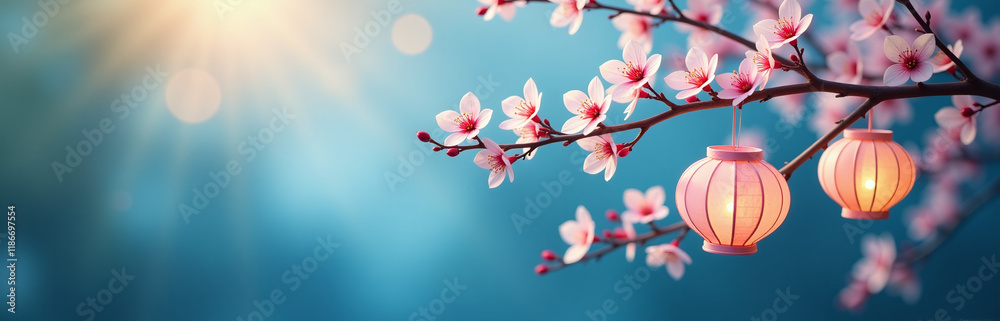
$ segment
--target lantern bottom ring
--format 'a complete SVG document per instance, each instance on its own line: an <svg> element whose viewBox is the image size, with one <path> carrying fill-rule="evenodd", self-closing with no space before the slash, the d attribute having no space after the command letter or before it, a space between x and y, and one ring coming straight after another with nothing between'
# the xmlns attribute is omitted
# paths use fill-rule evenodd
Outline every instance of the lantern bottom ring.
<svg viewBox="0 0 1000 321"><path fill-rule="evenodd" d="M730 255L749 255L753 254L757 252L757 248L756 243L748 246L731 246L715 244L711 243L707 241L704 241L703 246L703 250L707 252L715 254Z"/></svg>
<svg viewBox="0 0 1000 321"><path fill-rule="evenodd" d="M872 212L856 211L845 208L843 208L842 213L842 217L851 219L874 220L881 220L886 219L890 216L888 211L882 212Z"/></svg>

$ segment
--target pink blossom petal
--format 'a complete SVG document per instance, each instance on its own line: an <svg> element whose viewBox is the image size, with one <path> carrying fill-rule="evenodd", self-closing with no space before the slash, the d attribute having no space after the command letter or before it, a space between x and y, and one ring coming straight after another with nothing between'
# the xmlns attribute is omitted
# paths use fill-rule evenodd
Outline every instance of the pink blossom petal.
<svg viewBox="0 0 1000 321"><path fill-rule="evenodd" d="M687 54L685 58L685 63L688 70L694 70L700 68L708 69L708 58L706 53L701 49L697 47L692 47Z"/></svg>
<svg viewBox="0 0 1000 321"><path fill-rule="evenodd" d="M470 137L467 133L457 132L452 134L447 137L446 138L443 143L446 146L454 146L459 144L463 142L469 138Z"/></svg>
<svg viewBox="0 0 1000 321"><path fill-rule="evenodd" d="M897 86L906 83L910 76L909 71L904 68L901 64L895 64L890 66L889 66L884 75L884 84L887 86Z"/></svg>
<svg viewBox="0 0 1000 321"><path fill-rule="evenodd" d="M900 56L906 51L910 49L909 44L901 36L892 35L885 37L884 44L884 51L887 58L891 61L898 63L902 63Z"/></svg>
<svg viewBox="0 0 1000 321"><path fill-rule="evenodd" d="M664 204L666 200L666 196L665 191L663 187L658 185L648 188L645 194L645 199L649 201L649 203L659 206Z"/></svg>
<svg viewBox="0 0 1000 321"><path fill-rule="evenodd" d="M975 103L971 95L954 95L952 97L952 101L955 107L959 109L967 107L972 108Z"/></svg>
<svg viewBox="0 0 1000 321"><path fill-rule="evenodd" d="M626 207L630 210L634 210L639 208L645 204L645 197L642 192L636 189L627 189L623 195L623 202Z"/></svg>
<svg viewBox="0 0 1000 321"><path fill-rule="evenodd" d="M760 21L753 25L753 29L755 34L764 36L768 42L772 44L772 49L779 47L784 39L783 39L775 33L774 26L778 24L777 20L773 19L765 19ZM775 44L779 45L776 47Z"/></svg>
<svg viewBox="0 0 1000 321"><path fill-rule="evenodd" d="M976 119L972 118L970 122L962 126L961 132L960 134L961 142L966 145L970 145L974 140L977 133L976 123Z"/></svg>
<svg viewBox="0 0 1000 321"><path fill-rule="evenodd" d="M570 245L576 244L574 238L575 234L581 227L580 223L576 221L571 220L563 223L559 226L559 231L560 235L565 242Z"/></svg>
<svg viewBox="0 0 1000 321"><path fill-rule="evenodd" d="M501 105L503 113L507 116L513 118L517 117L516 110L520 103L523 99L517 96L510 96L502 101Z"/></svg>
<svg viewBox="0 0 1000 321"><path fill-rule="evenodd" d="M677 90L681 90L688 89L692 86L687 82L687 75L690 74L686 71L676 71L669 74L664 79L664 80L668 87ZM682 97L678 94L677 99L683 99L688 97Z"/></svg>
<svg viewBox="0 0 1000 321"><path fill-rule="evenodd" d="M933 73L933 69L932 65L925 61L920 61L914 69L910 71L910 78L915 82L924 82L930 79Z"/></svg>
<svg viewBox="0 0 1000 321"><path fill-rule="evenodd" d="M489 162L488 157L493 153L485 149L480 151L475 155L474 159L474 163L478 166L485 169L492 169L491 165Z"/></svg>
<svg viewBox="0 0 1000 321"><path fill-rule="evenodd" d="M579 113L579 109L589 97L581 91L577 90L573 90L564 94L563 98L564 104L569 111L575 114Z"/></svg>
<svg viewBox="0 0 1000 321"><path fill-rule="evenodd" d="M605 169L607 165L610 158L598 159L596 153L591 153L585 160L583 169L586 173L591 174L596 174Z"/></svg>
<svg viewBox="0 0 1000 321"><path fill-rule="evenodd" d="M461 130L455 120L461 116L458 112L451 110L447 110L440 113L435 116L437 122L440 128L448 132L457 132Z"/></svg>
<svg viewBox="0 0 1000 321"><path fill-rule="evenodd" d="M600 72L603 78L607 81L613 84L619 84L624 83L630 81L622 73L626 66L624 62L616 60L609 60L600 66Z"/></svg>
<svg viewBox="0 0 1000 321"><path fill-rule="evenodd" d="M647 59L643 70L646 78L652 81L652 77L658 70L661 64L662 56L659 54L654 54Z"/></svg>
<svg viewBox="0 0 1000 321"><path fill-rule="evenodd" d="M606 181L610 181L610 180L613 176L616 170L617 164L617 156L611 156L607 158L607 164L605 169L605 173L604 177Z"/></svg>
<svg viewBox="0 0 1000 321"><path fill-rule="evenodd" d="M515 7L513 5L507 4L505 5L499 5L498 9L500 15L502 19L509 22L510 21L514 18L516 11Z"/></svg>
<svg viewBox="0 0 1000 321"><path fill-rule="evenodd" d="M526 101L537 107L539 105L541 97L538 91L535 83L531 77L526 82L523 89L525 101Z"/></svg>
<svg viewBox="0 0 1000 321"><path fill-rule="evenodd" d="M671 261L666 263L666 267L669 275L675 280L680 280L684 274L685 266L683 262L677 261Z"/></svg>
<svg viewBox="0 0 1000 321"><path fill-rule="evenodd" d="M575 14L575 18L572 23L568 31L569 34L572 35L576 33L582 25L583 15L582 13Z"/></svg>
<svg viewBox="0 0 1000 321"><path fill-rule="evenodd" d="M479 113L476 124L477 133L478 133L478 129L481 129L486 127L491 119L493 113L492 109L484 109Z"/></svg>
<svg viewBox="0 0 1000 321"><path fill-rule="evenodd" d="M605 120L607 116L603 114L593 119L584 127L583 132L586 135L588 135L595 130L598 125L604 120Z"/></svg>
<svg viewBox="0 0 1000 321"><path fill-rule="evenodd" d="M603 98L605 95L604 88L603 84L598 77L595 76L588 85L588 89L589 97L594 103L599 104L603 103Z"/></svg>
<svg viewBox="0 0 1000 321"><path fill-rule="evenodd" d="M918 37L914 40L912 49L916 51L917 60L922 62L926 61L935 53L935 49L936 43L934 35L927 33L929 34L924 34Z"/></svg>
<svg viewBox="0 0 1000 321"><path fill-rule="evenodd" d="M570 134L577 133L585 129L590 122L591 121L580 116L574 116L567 120L564 124L561 130L564 133Z"/></svg>
<svg viewBox="0 0 1000 321"><path fill-rule="evenodd" d="M489 175L488 184L489 184L489 188L494 188L500 185L503 181L506 175L506 171L500 170L502 171L491 171Z"/></svg>
<svg viewBox="0 0 1000 321"><path fill-rule="evenodd" d="M641 46L636 45L631 41L626 44L623 50L623 61L627 63L631 62L633 66L637 67L640 66L645 66L646 62L646 55Z"/></svg>

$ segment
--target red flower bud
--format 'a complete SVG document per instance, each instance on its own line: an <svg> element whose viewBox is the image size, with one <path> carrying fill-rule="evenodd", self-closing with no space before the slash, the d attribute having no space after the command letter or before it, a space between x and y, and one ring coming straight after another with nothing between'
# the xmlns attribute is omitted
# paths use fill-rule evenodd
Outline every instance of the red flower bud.
<svg viewBox="0 0 1000 321"><path fill-rule="evenodd" d="M710 86L712 85L709 85L705 87L704 86L703 91L708 92L712 92L714 91L712 87Z"/></svg>
<svg viewBox="0 0 1000 321"><path fill-rule="evenodd" d="M457 156L459 154L459 150L456 148L452 148L447 151L447 155L453 157Z"/></svg>
<svg viewBox="0 0 1000 321"><path fill-rule="evenodd" d="M617 153L618 157L625 157L630 153L630 149L628 148L620 148Z"/></svg>
<svg viewBox="0 0 1000 321"><path fill-rule="evenodd" d="M520 157L516 156L508 156L508 160L510 164L514 164Z"/></svg>
<svg viewBox="0 0 1000 321"><path fill-rule="evenodd" d="M779 61L775 61L774 64L774 69L779 69L783 67L783 64Z"/></svg>
<svg viewBox="0 0 1000 321"><path fill-rule="evenodd" d="M613 236L611 232L607 230L603 230L603 232L602 233L605 238L612 238Z"/></svg>
<svg viewBox="0 0 1000 321"><path fill-rule="evenodd" d="M972 108L966 107L965 107L961 109L961 114L962 116L967 118L973 116L975 112Z"/></svg>
<svg viewBox="0 0 1000 321"><path fill-rule="evenodd" d="M548 261L552 261L556 259L556 255L553 251L549 250L544 250L541 252L541 256L544 260Z"/></svg>
<svg viewBox="0 0 1000 321"><path fill-rule="evenodd" d="M619 220L619 214L616 210L612 209L610 209L606 211L606 218L610 221L614 222Z"/></svg>
<svg viewBox="0 0 1000 321"><path fill-rule="evenodd" d="M538 264L535 268L535 273L537 273L539 275L543 275L547 273L548 271L549 270L547 265L543 263L542 264Z"/></svg>
<svg viewBox="0 0 1000 321"><path fill-rule="evenodd" d="M798 62L798 58L797 55L793 54L790 57L791 61L796 62Z"/></svg>
<svg viewBox="0 0 1000 321"><path fill-rule="evenodd" d="M614 231L614 236L615 238L624 239L628 239L628 235L625 232L621 227L617 227Z"/></svg>
<svg viewBox="0 0 1000 321"><path fill-rule="evenodd" d="M442 150L442 147L438 146L435 146L431 149L435 152L439 152L438 151Z"/></svg>
<svg viewBox="0 0 1000 321"><path fill-rule="evenodd" d="M642 90L640 90L639 93L639 98L646 98L650 97L648 93Z"/></svg>
<svg viewBox="0 0 1000 321"><path fill-rule="evenodd" d="M697 102L701 100L696 96L691 96L687 98L686 97L686 102L691 103Z"/></svg>
<svg viewBox="0 0 1000 321"><path fill-rule="evenodd" d="M790 41L789 44L793 47L797 47L797 39Z"/></svg>
<svg viewBox="0 0 1000 321"><path fill-rule="evenodd" d="M481 16L483 16L487 11L489 7L487 6L481 6L476 9L476 15Z"/></svg>
<svg viewBox="0 0 1000 321"><path fill-rule="evenodd" d="M671 242L671 245L674 245L675 247L679 246L680 239L676 239Z"/></svg>
<svg viewBox="0 0 1000 321"><path fill-rule="evenodd" d="M418 131L417 134L417 138L422 142L426 142L430 141L430 134L424 131Z"/></svg>

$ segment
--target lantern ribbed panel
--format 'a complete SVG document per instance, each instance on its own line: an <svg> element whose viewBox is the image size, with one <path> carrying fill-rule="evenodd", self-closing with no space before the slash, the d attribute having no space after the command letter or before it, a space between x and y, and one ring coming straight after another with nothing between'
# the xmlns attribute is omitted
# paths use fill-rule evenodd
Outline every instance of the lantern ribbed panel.
<svg viewBox="0 0 1000 321"><path fill-rule="evenodd" d="M889 209L903 199L911 190L915 182L916 170L914 162L908 152L898 144L892 141L892 132L887 130L846 129L844 133L845 138L830 145L820 159L818 167L819 181L825 192L836 202L843 207L842 216L846 218L861 219L884 219L888 217Z"/></svg>
<svg viewBox="0 0 1000 321"><path fill-rule="evenodd" d="M756 148L725 146L713 146L708 148L708 157L693 164L683 173L676 189L676 204L681 217L693 230L705 239L704 249L711 253L735 255L752 254L756 252L756 243L774 231L784 220L789 208L790 195L786 181L774 167L762 160L762 151Z"/></svg>

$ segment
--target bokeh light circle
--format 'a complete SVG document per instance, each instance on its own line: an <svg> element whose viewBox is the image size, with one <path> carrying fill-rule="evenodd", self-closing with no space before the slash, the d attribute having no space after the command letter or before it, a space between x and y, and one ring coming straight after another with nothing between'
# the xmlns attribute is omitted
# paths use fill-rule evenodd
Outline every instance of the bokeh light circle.
<svg viewBox="0 0 1000 321"><path fill-rule="evenodd" d="M392 28L392 40L395 47L401 52L408 55L415 55L423 52L430 46L433 36L433 31L428 21L422 16L415 14L406 14L397 19Z"/></svg>
<svg viewBox="0 0 1000 321"><path fill-rule="evenodd" d="M169 110L176 118L187 123L199 123L212 117L219 110L221 99L221 92L219 84L213 76L201 69L186 69L176 73L170 77L166 87L165 94L166 103Z"/></svg>

